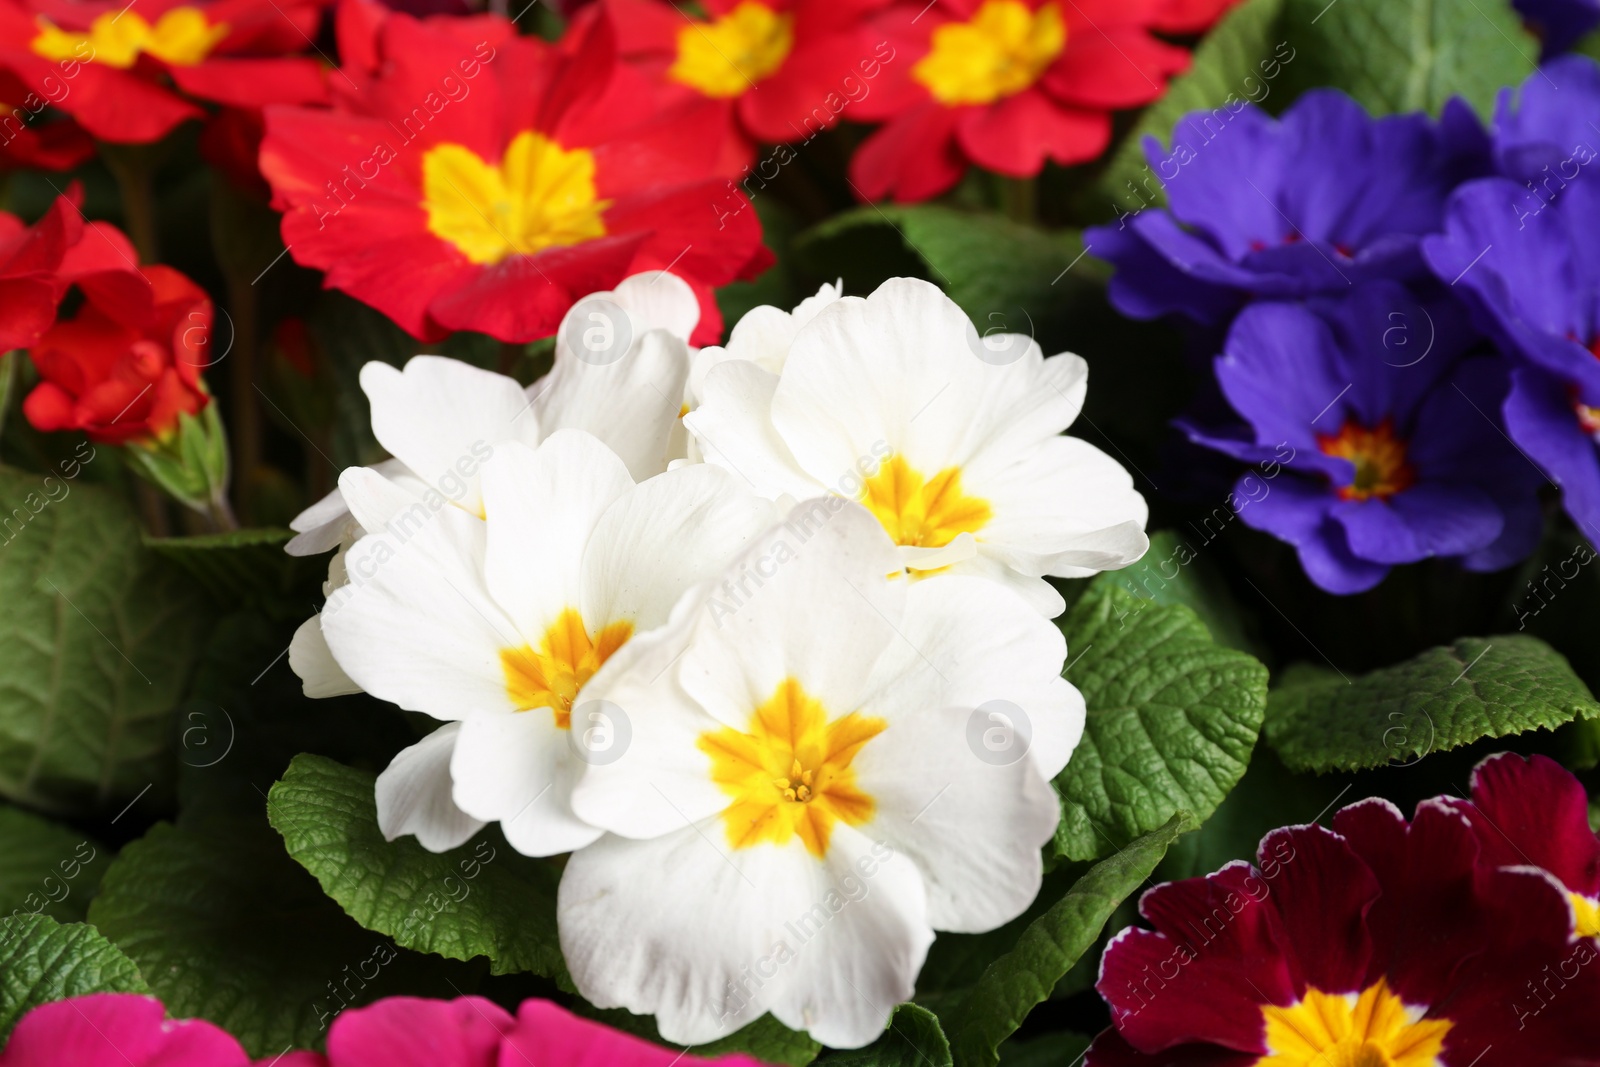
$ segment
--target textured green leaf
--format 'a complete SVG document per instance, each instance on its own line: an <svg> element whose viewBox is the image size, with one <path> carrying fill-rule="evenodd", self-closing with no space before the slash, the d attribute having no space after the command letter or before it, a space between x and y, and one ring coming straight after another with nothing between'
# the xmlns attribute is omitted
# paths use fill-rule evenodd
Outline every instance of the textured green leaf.
<svg viewBox="0 0 1600 1067"><path fill-rule="evenodd" d="M1200 553L1205 544L1180 531L1162 530L1150 534L1150 548L1139 562L1114 573L1114 583L1136 596L1160 604L1180 604L1192 610L1200 619L1217 643L1254 655L1260 648L1249 635L1244 614L1210 559Z"/></svg>
<svg viewBox="0 0 1600 1067"><path fill-rule="evenodd" d="M789 1030L770 1015L764 1015L733 1034L714 1042L685 1049L683 1054L706 1058L741 1053L766 1063L803 1067L817 1057L822 1046L804 1033ZM636 1015L623 1009L596 1009L581 1001L575 1010L616 1029L633 1034L660 1045L671 1045L659 1035L653 1016Z"/></svg>
<svg viewBox="0 0 1600 1067"><path fill-rule="evenodd" d="M1540 640L1522 635L1503 635L1486 638L1461 638L1451 645L1431 649L1412 660L1353 679L1320 673L1285 683L1272 691L1265 731L1266 738L1291 771L1355 770L1415 761L1431 752L1453 749L1484 737L1500 737L1537 729L1553 729L1575 719L1600 718L1600 705L1562 656Z"/></svg>
<svg viewBox="0 0 1600 1067"><path fill-rule="evenodd" d="M173 719L205 625L203 600L173 570L142 548L140 530L126 505L112 492L73 480L0 468L0 656L0 795L51 811L114 811L152 785L157 797L171 794Z"/></svg>
<svg viewBox="0 0 1600 1067"><path fill-rule="evenodd" d="M1301 52L1287 76L1296 91L1325 84L1346 91L1375 115L1424 110L1437 115L1450 96L1462 96L1487 118L1499 87L1518 84L1534 70L1540 46L1521 24L1510 4L1485 0L1335 0L1285 0L1282 34Z"/></svg>
<svg viewBox="0 0 1600 1067"><path fill-rule="evenodd" d="M44 913L60 922L80 922L111 858L104 846L73 829L7 805L0 806L0 917Z"/></svg>
<svg viewBox="0 0 1600 1067"><path fill-rule="evenodd" d="M146 543L151 551L179 566L222 605L232 608L250 607L259 609L274 617L304 617L316 599L327 564L325 559L289 556L282 548L294 534L286 529L247 529L192 537L149 539Z"/></svg>
<svg viewBox="0 0 1600 1067"><path fill-rule="evenodd" d="M149 993L149 989L132 961L91 926L79 923L62 925L45 915L30 915L0 919L0 1047L18 1021L31 1008L54 1000L100 992Z"/></svg>
<svg viewBox="0 0 1600 1067"><path fill-rule="evenodd" d="M856 274L863 230L889 229L928 267L928 273L975 322L981 334L997 330L1018 333L1043 332L1063 316L1078 286L1090 283L1091 262L1078 260L1084 248L1078 231L1048 231L1018 223L997 214L967 211L938 205L885 205L863 207L837 216L808 231L800 240L801 255L816 273L841 272L849 288L860 291L876 285L882 277L862 278Z"/></svg>
<svg viewBox="0 0 1600 1067"><path fill-rule="evenodd" d="M949 1067L953 1062L949 1043L936 1016L926 1009L915 1004L902 1004L895 1009L885 1034L872 1044L860 1049L832 1052L818 1061L819 1066L834 1067Z"/></svg>
<svg viewBox="0 0 1600 1067"><path fill-rule="evenodd" d="M1077 861L1097 858L1166 823L1178 809L1207 819L1245 772L1266 710L1267 670L1249 655L1216 644L1200 619L1187 607L1139 598L1120 587L1117 574L1101 575L1059 622L1067 638L1069 658L1065 676L1083 692L1087 707L1086 732L1066 769L1054 780L1064 807L1054 846L1057 854Z"/></svg>
<svg viewBox="0 0 1600 1067"><path fill-rule="evenodd" d="M230 1031L254 1056L273 1057L290 1047L308 1048L320 1042L331 1017L343 1008L393 994L451 997L472 981L446 963L396 949L386 938L362 929L324 895L314 879L288 857L277 834L263 822L238 822L193 827L158 824L143 838L126 846L107 872L90 910L90 921L135 962L174 1017L204 1017Z"/></svg>
<svg viewBox="0 0 1600 1067"><path fill-rule="evenodd" d="M459 960L487 956L493 974L531 972L556 978L570 988L556 933L555 902L559 873L553 862L520 856L495 835L483 834L452 852L435 855L408 836L388 843L378 827L374 795L375 776L318 756L301 755L269 793L268 817L284 838L290 854L316 877L324 890L361 926L388 935L402 946Z"/></svg>
<svg viewBox="0 0 1600 1067"><path fill-rule="evenodd" d="M1095 866L1022 934L1013 950L991 963L975 989L943 1019L959 1067L995 1067L1001 1043L1021 1025L1032 1008L1049 997L1057 982L1097 940L1102 929L1119 904L1146 881L1173 842L1197 824L1188 811L1178 811L1159 828L1139 838Z"/></svg>
<svg viewBox="0 0 1600 1067"><path fill-rule="evenodd" d="M1174 128L1187 113L1220 109L1238 109L1240 102L1254 100L1270 108L1273 95L1285 92L1276 83L1286 66L1299 58L1298 51L1287 43L1278 26L1285 0L1250 0L1229 12L1196 47L1190 69L1172 80L1164 96L1142 114L1136 126L1118 147L1095 188L1094 198L1084 207L1096 217L1108 217L1163 204L1162 177L1148 167L1142 143L1146 136L1153 136L1170 149Z"/></svg>

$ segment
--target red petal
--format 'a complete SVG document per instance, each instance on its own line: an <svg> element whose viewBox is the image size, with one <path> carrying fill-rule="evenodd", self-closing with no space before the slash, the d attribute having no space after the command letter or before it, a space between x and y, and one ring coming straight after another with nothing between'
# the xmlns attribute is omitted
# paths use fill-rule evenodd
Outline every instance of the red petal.
<svg viewBox="0 0 1600 1067"><path fill-rule="evenodd" d="M1557 763L1541 754L1526 758L1509 752L1487 758L1474 769L1472 780L1473 805L1463 809L1473 823L1486 862L1499 866L1533 865L1547 870L1574 892L1589 896L1600 895L1600 840L1590 828L1586 793L1581 783Z"/></svg>
<svg viewBox="0 0 1600 1067"><path fill-rule="evenodd" d="M958 140L969 158L984 168L1016 177L1031 177L1041 172L1046 156L1064 165L1096 159L1110 143L1111 123L1108 114L1064 108L1036 90L1029 89L990 106L964 109L957 131Z"/></svg>
<svg viewBox="0 0 1600 1067"><path fill-rule="evenodd" d="M857 196L869 201L890 197L899 202L923 201L945 192L959 181L967 166L956 142L955 132L962 113L929 101L897 117L868 137L860 146L850 163L850 176Z"/></svg>

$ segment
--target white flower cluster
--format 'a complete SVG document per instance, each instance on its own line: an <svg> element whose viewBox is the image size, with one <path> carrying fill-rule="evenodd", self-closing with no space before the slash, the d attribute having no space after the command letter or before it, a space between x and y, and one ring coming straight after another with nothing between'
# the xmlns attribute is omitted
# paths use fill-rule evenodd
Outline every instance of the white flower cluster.
<svg viewBox="0 0 1600 1067"><path fill-rule="evenodd" d="M832 1047L861 1047L881 1034L895 1005L909 999L935 931L986 932L1020 915L1035 897L1059 806L1049 781L1066 765L1085 724L1082 696L1061 676L1066 642L1050 620L1064 605L1044 576L1081 577L1131 563L1145 551L1146 506L1122 467L1086 442L1062 435L1086 397L1086 363L1017 337L985 348L964 312L930 283L896 278L863 300L826 287L791 313L763 306L743 317L724 348L688 349L699 310L687 284L657 271L580 302L559 332L553 372L526 391L509 378L435 356L363 369L374 432L393 460L343 472L339 490L297 519L294 553L340 549L331 567L326 608L298 631L290 661L312 697L363 691L446 724L395 758L376 784L381 829L440 851L458 846L491 821L526 855L570 854L559 891L560 943L579 991L595 1005L653 1014L665 1039L698 1044L729 1034L766 1013Z"/></svg>

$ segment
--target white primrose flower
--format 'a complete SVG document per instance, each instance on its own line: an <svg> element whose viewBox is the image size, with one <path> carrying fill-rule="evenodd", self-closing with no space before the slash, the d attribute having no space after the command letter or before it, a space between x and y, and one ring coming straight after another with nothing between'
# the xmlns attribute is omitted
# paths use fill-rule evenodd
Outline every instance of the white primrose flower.
<svg viewBox="0 0 1600 1067"><path fill-rule="evenodd" d="M653 1014L664 1039L687 1044L719 1039L766 1013L832 1047L862 1047L882 1034L894 1006L909 999L935 930L980 933L1022 914L1041 885L1040 849L1057 823L1060 805L1048 781L1066 763L1084 728L1082 697L1060 674L1067 649L1059 630L1001 584L960 575L908 582L895 547L868 511L837 496L808 501L754 544L724 575L685 596L667 625L634 642L634 658L594 677L584 696L631 718L632 745L614 762L586 766L571 796L575 814L609 833L568 860L557 899L561 947L578 989L594 1005Z"/></svg>
<svg viewBox="0 0 1600 1067"><path fill-rule="evenodd" d="M1061 613L1065 603L1042 576L1085 577L1135 561L1146 551L1147 505L1120 464L1081 439L1061 435L1081 411L1087 388L1087 364L1072 353L1045 358L1036 342L1016 334L983 338L959 307L929 282L905 278L887 281L869 297L834 299L795 333L779 374L745 358L717 361L705 369L699 406L684 419L707 461L734 471L767 497L801 499L828 491L857 499L880 520L914 573L933 571L978 575L1004 582L1049 617Z"/></svg>
<svg viewBox="0 0 1600 1067"><path fill-rule="evenodd" d="M363 367L359 380L370 402L374 437L394 457L370 468L403 492L389 498L396 507L375 512L384 523L400 508L421 500L433 514L448 506L481 513L479 469L496 446L513 440L534 446L557 429L576 428L592 432L621 456L636 480L664 471L676 436L682 436L679 402L688 371L686 339L699 319L699 304L686 281L666 272L651 272L627 278L615 291L592 294L571 308L558 334L553 370L525 390L509 377L440 356L416 356L401 370L377 361ZM323 595L344 583L343 553L360 535L380 532L382 526L363 527L353 516L342 485L290 523L299 534L286 547L292 555L311 555L338 548ZM315 616L299 628L288 657L308 696L327 697L361 691L328 654Z"/></svg>
<svg viewBox="0 0 1600 1067"><path fill-rule="evenodd" d="M586 686L635 636L663 624L685 590L715 574L774 520L774 506L746 490L728 473L703 464L665 473L636 484L617 454L587 432L563 428L534 449L519 441L501 442L481 469L480 517L463 507L446 507L433 514L377 472L354 467L340 481L361 527L380 531L358 539L345 556L350 582L334 591L320 619L330 656L361 690L450 724L399 755L378 780L379 825L389 839L410 832L428 849L442 851L462 843L486 822L498 820L511 846L529 855L551 855L582 847L600 834L570 811L570 790L591 751L591 722L617 732L628 728L586 710Z"/></svg>
<svg viewBox="0 0 1600 1067"><path fill-rule="evenodd" d="M700 349L692 355L688 386L687 404L692 411L702 400L705 377L714 366L729 360L749 361L772 374L781 374L790 348L799 330L810 322L825 308L842 297L841 283L823 284L816 294L805 299L790 312L766 304L752 308L733 326L725 346L710 346Z"/></svg>

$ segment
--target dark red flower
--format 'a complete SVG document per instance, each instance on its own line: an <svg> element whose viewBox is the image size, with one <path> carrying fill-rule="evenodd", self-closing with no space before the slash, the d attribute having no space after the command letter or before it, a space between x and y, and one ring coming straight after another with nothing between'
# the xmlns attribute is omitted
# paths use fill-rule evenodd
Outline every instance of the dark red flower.
<svg viewBox="0 0 1600 1067"><path fill-rule="evenodd" d="M284 217L282 235L296 261L328 272L324 282L378 308L418 338L438 339L455 330L475 330L514 343L551 335L574 300L643 270L668 268L694 285L704 308L696 341L706 344L721 334L711 287L752 275L769 262L754 210L718 180L702 148L718 135L712 114L655 111L639 74L617 63L609 20L595 19L580 40L557 46L514 34L507 19L420 21L398 13L384 17L367 45L341 14L341 47L349 58L342 76L332 79L335 110L269 107L260 163Z"/></svg>
<svg viewBox="0 0 1600 1067"><path fill-rule="evenodd" d="M936 196L957 183L969 163L1016 178L1038 175L1048 158L1064 166L1094 159L1106 149L1111 137L1111 111L1146 104L1163 94L1167 77L1188 67L1188 52L1152 37L1148 30L1163 17L1167 0L903 0L873 21L873 29L894 48L895 59L886 67L885 84L855 109L857 117L888 122L864 142L851 162L851 177L862 197L916 201Z"/></svg>
<svg viewBox="0 0 1600 1067"><path fill-rule="evenodd" d="M1257 867L1238 861L1207 877L1156 886L1142 897L1139 910L1154 930L1130 928L1113 939L1104 956L1097 988L1112 1008L1114 1027L1100 1036L1087 1054L1086 1067L1181 1065L1288 1067L1572 1067L1600 1062L1591 1027L1600 1005L1596 941L1575 936L1567 893L1544 869L1493 865L1459 804L1438 797L1420 804L1410 824L1385 800L1362 801L1335 814L1331 830L1312 825L1275 830L1261 842Z"/></svg>
<svg viewBox="0 0 1600 1067"><path fill-rule="evenodd" d="M1587 794L1575 777L1550 758L1538 755L1528 758L1506 753L1484 760L1473 772L1471 802L1449 801L1473 823L1486 863L1507 867L1535 867L1545 870L1565 886L1574 912L1575 932L1581 937L1600 938L1600 839L1589 826Z"/></svg>
<svg viewBox="0 0 1600 1067"><path fill-rule="evenodd" d="M311 103L326 100L326 74L322 63L306 54L319 24L324 0L136 0L127 6L114 0L0 0L0 62L28 88L70 114L93 136L111 142L142 143L158 140L183 120L202 117L205 112L178 93L228 106L258 108L270 103Z"/></svg>
<svg viewBox="0 0 1600 1067"><path fill-rule="evenodd" d="M868 96L893 51L887 41L869 33L864 17L885 7L891 0L707 0L705 18L692 17L664 0L602 0L617 29L618 47L627 60L649 74L664 106L681 105L708 108L720 116L730 135L721 152L735 172L750 160L754 142L780 144L806 140L835 123L855 103Z"/></svg>
<svg viewBox="0 0 1600 1067"><path fill-rule="evenodd" d="M91 223L62 266L61 279L80 288L85 301L74 318L56 323L28 350L42 380L26 398L22 410L38 431L79 430L98 441L117 443L169 436L176 429L180 413L199 414L211 400L199 376L208 361L214 310L206 293L181 273L163 264L137 268L132 246L122 233L103 223Z"/></svg>

